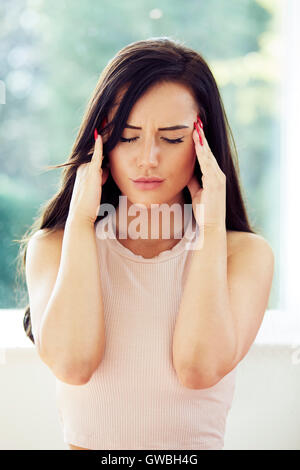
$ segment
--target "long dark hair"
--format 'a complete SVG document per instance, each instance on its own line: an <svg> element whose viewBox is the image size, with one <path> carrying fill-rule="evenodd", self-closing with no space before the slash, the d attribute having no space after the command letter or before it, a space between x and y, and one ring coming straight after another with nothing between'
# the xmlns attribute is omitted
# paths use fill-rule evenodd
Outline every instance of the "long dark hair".
<svg viewBox="0 0 300 470"><path fill-rule="evenodd" d="M59 190L40 209L40 213L35 221L20 240L19 261L24 275L28 241L36 231L43 229L50 233L64 228L69 209L77 167L90 160L94 145L93 133L95 128L103 135L109 133L109 137L103 146L103 167L108 163L108 154L119 141L131 110L135 103L150 86L163 82L176 82L189 88L199 106L199 111L208 143L221 169L226 176L226 229L231 230L256 233L249 222L242 194L242 190L239 180L239 170L236 147L216 82L206 62L199 53L189 48L181 42L167 37L158 37L134 42L121 49L109 62L103 70L88 104L73 147L65 163L46 168L51 169L64 167ZM102 188L101 203L113 204L117 208L121 192L109 173L108 179ZM116 101L119 91L126 91L111 122L101 129L100 125ZM34 342L30 318L30 305L26 306L23 323L27 336ZM202 187L202 171L196 158L195 173ZM191 196L186 186L182 192L186 203L191 205ZM95 223L105 216L97 216Z"/></svg>

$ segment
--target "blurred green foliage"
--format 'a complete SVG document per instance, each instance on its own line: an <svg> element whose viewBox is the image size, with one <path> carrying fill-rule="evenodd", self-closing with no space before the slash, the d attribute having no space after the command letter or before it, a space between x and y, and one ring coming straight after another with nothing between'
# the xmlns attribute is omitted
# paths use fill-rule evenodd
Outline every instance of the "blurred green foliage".
<svg viewBox="0 0 300 470"><path fill-rule="evenodd" d="M39 208L57 189L60 170L43 173L43 166L63 163L69 153L79 127L85 107L103 68L116 52L129 43L150 37L165 36L182 41L202 54L211 67L219 86L238 150L241 181L251 222L270 243L276 256L279 252L279 219L277 215L279 204L279 125L277 105L278 101L279 72L276 67L276 45L280 39L277 22L279 9L277 1L265 0L161 0L158 4L150 0L109 0L94 1L62 0L2 0L0 6L1 27L0 32L0 78L6 85L6 105L0 105L0 156L0 235L1 239L0 308L22 308L27 302L25 285L15 285L16 258L19 245L11 239L20 238L33 221ZM277 308L278 272L276 272L268 308Z"/></svg>

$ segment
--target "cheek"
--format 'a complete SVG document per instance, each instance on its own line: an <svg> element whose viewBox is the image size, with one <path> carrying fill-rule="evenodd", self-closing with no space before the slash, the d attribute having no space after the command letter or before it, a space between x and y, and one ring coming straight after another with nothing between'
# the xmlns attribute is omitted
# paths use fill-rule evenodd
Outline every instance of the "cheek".
<svg viewBox="0 0 300 470"><path fill-rule="evenodd" d="M123 153L116 149L114 149L109 155L110 169L111 175L115 182L122 185L122 181L125 184L126 181L128 181L128 177L132 174L128 167L128 162L125 155Z"/></svg>
<svg viewBox="0 0 300 470"><path fill-rule="evenodd" d="M194 148L190 145L189 147L178 156L178 165L183 172L186 173L192 171L195 165L196 159L196 153Z"/></svg>
<svg viewBox="0 0 300 470"><path fill-rule="evenodd" d="M122 164L124 163L124 159L122 159L122 156L119 150L115 148L114 150L109 153L109 159L111 168L117 171L122 168Z"/></svg>
<svg viewBox="0 0 300 470"><path fill-rule="evenodd" d="M179 181L181 185L185 186L190 179L193 174L195 170L195 166L197 157L195 150L194 152L191 145L188 152L183 152L185 153L180 156L182 157L178 159L176 167L176 171L174 166L174 171L173 173L174 177L176 172L176 177L178 183Z"/></svg>

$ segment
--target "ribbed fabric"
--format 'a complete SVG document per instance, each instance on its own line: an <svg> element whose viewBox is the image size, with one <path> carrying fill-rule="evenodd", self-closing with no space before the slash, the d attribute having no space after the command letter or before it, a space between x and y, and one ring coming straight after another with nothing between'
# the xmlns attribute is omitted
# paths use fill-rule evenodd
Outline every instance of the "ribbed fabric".
<svg viewBox="0 0 300 470"><path fill-rule="evenodd" d="M64 442L93 450L158 449L223 449L227 414L231 406L234 393L236 370L235 368L213 387L201 390L185 388L179 381L172 362L172 341L176 319L192 253L191 246L199 237L199 228L192 216L187 223L184 235L174 247L150 259L135 254L124 246L115 238L105 238L105 232L115 229L111 213L95 224L101 276L105 321L106 345L104 357L88 383L80 386L70 385L56 379L56 389L58 408L64 435Z"/></svg>

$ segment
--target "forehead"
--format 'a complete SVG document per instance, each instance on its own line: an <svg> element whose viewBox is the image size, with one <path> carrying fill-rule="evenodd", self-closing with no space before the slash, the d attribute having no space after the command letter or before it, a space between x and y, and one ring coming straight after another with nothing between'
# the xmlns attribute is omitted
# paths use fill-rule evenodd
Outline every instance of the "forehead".
<svg viewBox="0 0 300 470"><path fill-rule="evenodd" d="M164 82L160 83L157 83L150 87L134 104L130 112L131 117L136 116L136 117L151 113L160 115L160 117L167 116L176 112L178 115L193 112L198 112L198 105L191 90L183 84L174 82ZM113 118L123 97L126 92L127 88L123 88L118 92L109 114Z"/></svg>

